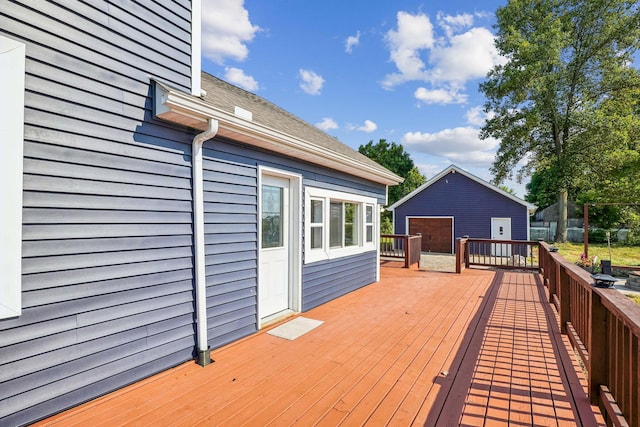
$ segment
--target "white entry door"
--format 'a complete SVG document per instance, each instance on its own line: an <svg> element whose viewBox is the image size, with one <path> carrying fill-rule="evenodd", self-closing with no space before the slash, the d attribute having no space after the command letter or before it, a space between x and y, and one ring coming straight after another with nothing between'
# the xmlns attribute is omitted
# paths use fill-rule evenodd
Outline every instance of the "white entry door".
<svg viewBox="0 0 640 427"><path fill-rule="evenodd" d="M261 238L259 278L259 305L260 317L264 318L275 315L290 308L290 204L290 181L283 178L263 175L261 189Z"/></svg>
<svg viewBox="0 0 640 427"><path fill-rule="evenodd" d="M511 240L511 218L491 218L491 240ZM511 256L511 244L492 244L492 256L504 256L508 257Z"/></svg>

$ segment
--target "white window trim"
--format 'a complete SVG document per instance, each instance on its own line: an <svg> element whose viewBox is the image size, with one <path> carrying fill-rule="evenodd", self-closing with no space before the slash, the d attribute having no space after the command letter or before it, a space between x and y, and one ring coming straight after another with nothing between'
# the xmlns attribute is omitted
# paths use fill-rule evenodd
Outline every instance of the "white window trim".
<svg viewBox="0 0 640 427"><path fill-rule="evenodd" d="M2 271L2 283L0 283L0 319L20 316L22 307L21 300L22 214L24 115L25 59L26 45L0 35L0 67L2 74L0 82L0 139L2 143L2 155L0 155L0 180L3 184L0 194L3 204L3 225L0 229L0 271Z"/></svg>
<svg viewBox="0 0 640 427"><path fill-rule="evenodd" d="M309 213L312 199L319 199L323 200L323 248L311 249L311 222L305 219L305 264L319 261L339 258L376 250L377 246L378 222L375 213L378 209L377 200L374 198L348 193L311 187L305 187L305 212ZM351 203L355 203L359 205L358 214L358 226L359 244L357 245L337 248L330 248L329 243L330 229L329 225L330 217L330 204L331 200ZM374 210L373 225L373 242L366 242L366 224L365 219L366 205L372 205Z"/></svg>

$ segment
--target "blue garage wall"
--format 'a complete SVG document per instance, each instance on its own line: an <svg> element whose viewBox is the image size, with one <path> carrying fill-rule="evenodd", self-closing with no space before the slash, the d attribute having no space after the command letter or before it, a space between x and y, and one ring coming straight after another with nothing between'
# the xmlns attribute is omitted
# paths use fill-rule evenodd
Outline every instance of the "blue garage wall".
<svg viewBox="0 0 640 427"><path fill-rule="evenodd" d="M454 238L466 235L472 238L491 238L491 217L511 218L512 240L527 240L528 215L527 207L459 173L449 173L444 176L394 209L394 232L398 234L406 234L406 216L454 216Z"/></svg>

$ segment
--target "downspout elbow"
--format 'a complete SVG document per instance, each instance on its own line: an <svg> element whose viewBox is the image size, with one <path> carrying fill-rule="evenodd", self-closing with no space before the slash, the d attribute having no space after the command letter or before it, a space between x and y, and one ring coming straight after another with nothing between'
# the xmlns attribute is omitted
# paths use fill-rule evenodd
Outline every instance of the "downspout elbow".
<svg viewBox="0 0 640 427"><path fill-rule="evenodd" d="M204 189L203 166L203 143L217 135L218 129L218 120L209 119L207 129L194 137L192 143L192 189L194 236L194 261L196 301L197 361L202 367L212 363L209 353L207 330L206 285L205 258L204 213Z"/></svg>

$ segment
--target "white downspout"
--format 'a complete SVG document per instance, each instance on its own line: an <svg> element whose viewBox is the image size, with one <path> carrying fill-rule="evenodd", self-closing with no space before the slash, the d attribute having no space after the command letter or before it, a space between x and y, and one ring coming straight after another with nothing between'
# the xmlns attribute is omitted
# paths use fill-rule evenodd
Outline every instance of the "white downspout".
<svg viewBox="0 0 640 427"><path fill-rule="evenodd" d="M218 120L208 119L208 129L194 137L192 144L192 189L194 232L194 256L196 300L197 356L198 364L205 366L211 363L207 335L206 283L205 262L204 210L203 159L203 146L204 142L214 137L218 131Z"/></svg>

